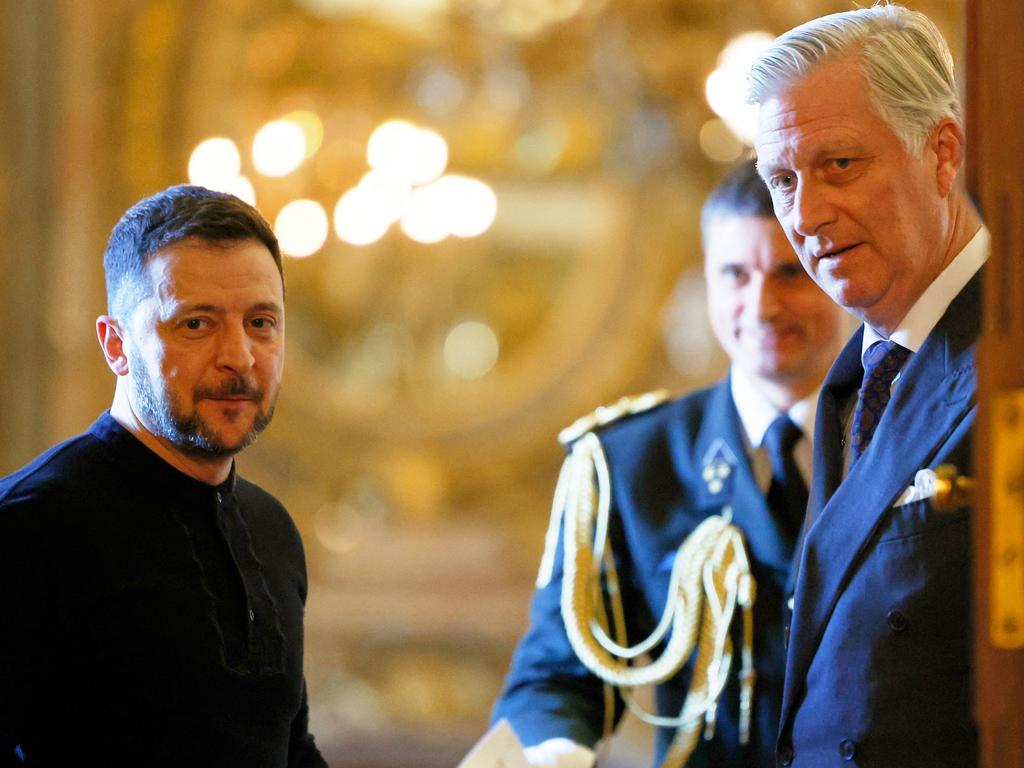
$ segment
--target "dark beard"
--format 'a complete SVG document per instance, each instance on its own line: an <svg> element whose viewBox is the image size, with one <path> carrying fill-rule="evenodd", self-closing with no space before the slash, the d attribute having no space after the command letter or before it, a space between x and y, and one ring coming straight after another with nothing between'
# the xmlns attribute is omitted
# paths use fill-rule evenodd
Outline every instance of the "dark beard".
<svg viewBox="0 0 1024 768"><path fill-rule="evenodd" d="M131 386L139 418L156 437L167 440L184 453L200 459L213 459L233 456L250 445L271 421L276 403L276 395L267 409L258 411L251 427L238 443L233 445L224 444L218 433L209 426L195 410L186 414L177 399L161 385L158 389L143 366L132 370ZM243 377L235 377L224 386L214 390L196 390L193 397L196 402L204 398L245 395L260 403L265 395L260 388Z"/></svg>

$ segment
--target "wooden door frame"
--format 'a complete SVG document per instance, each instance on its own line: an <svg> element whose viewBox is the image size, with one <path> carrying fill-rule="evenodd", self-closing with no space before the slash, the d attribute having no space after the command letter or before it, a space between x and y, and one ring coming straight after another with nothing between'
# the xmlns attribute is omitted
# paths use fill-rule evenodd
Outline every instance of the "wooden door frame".
<svg viewBox="0 0 1024 768"><path fill-rule="evenodd" d="M1024 180L1014 161L1024 156L1024 11L1019 0L965 0L966 112L968 151L967 182L992 236L992 255L986 268L984 300L984 330L979 356L979 419L975 435L975 467L979 482L973 531L974 541L975 707L980 729L980 765L986 768L1024 768L1024 727L1020 724L1024 705L1024 649L998 649L993 641L992 620L1002 612L992 610L991 552L1024 553L1024 541L993 540L993 502L1007 498L1005 489L992 493L991 479L996 460L991 447L999 429L1004 440L1010 427L994 418L996 398L1017 392L1024 393L1024 355L1009 352L1024 350ZM1000 515L1014 505L1000 504Z"/></svg>

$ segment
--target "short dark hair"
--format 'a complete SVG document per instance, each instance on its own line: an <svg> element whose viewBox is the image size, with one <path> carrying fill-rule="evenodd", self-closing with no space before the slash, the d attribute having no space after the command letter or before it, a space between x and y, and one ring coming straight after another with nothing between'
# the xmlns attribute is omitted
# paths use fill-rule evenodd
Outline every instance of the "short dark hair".
<svg viewBox="0 0 1024 768"><path fill-rule="evenodd" d="M283 280L282 258L277 239L268 223L254 207L231 194L210 190L203 187L183 184L170 187L135 204L126 212L112 230L104 256L108 312L123 319L126 311L144 295L146 283L144 273L148 260L159 250L187 238L195 238L212 243L227 243L250 239L258 240L267 247Z"/></svg>
<svg viewBox="0 0 1024 768"><path fill-rule="evenodd" d="M725 216L750 216L768 218L775 218L772 199L766 184L757 172L756 161L752 158L735 165L718 184L707 198L702 209L701 219L702 233L706 231L713 219Z"/></svg>

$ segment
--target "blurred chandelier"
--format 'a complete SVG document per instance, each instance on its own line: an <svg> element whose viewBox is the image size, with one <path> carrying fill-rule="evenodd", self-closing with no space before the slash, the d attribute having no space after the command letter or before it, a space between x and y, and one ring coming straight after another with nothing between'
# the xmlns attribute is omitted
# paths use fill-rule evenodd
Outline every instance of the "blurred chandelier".
<svg viewBox="0 0 1024 768"><path fill-rule="evenodd" d="M626 7L598 0L215 0L195 14L175 10L176 27L155 6L139 17L139 51L125 72L167 72L171 86L157 110L150 98L131 101L125 171L141 191L187 170L191 182L229 191L260 206L272 223L289 264L289 375L304 380L303 396L290 404L317 422L357 424L374 433L477 434L485 424L513 422L528 436L543 429L545 393L564 385L589 406L591 398L573 384L593 368L593 379L613 390L621 365L605 371L603 361L638 356L652 295L674 277L688 196L679 197L680 171L709 156L722 163L742 146L717 117L718 156L700 150L693 133L708 116L698 93L676 92L687 71L708 72L696 55L665 58L663 46L632 46ZM181 78L173 57L185 46L195 57ZM155 140L166 134L174 139L175 152L167 153ZM158 178L152 158L167 158L171 167Z"/></svg>
<svg viewBox="0 0 1024 768"><path fill-rule="evenodd" d="M479 236L489 229L497 213L497 196L484 181L457 174L447 174L448 144L438 132L401 120L389 120L378 126L369 139L365 155L369 168L358 183L341 195L334 206L333 223L337 238L351 245L366 246L378 241L395 222L406 236L419 243L432 244L451 236L466 238ZM252 138L252 169L269 181L290 175L319 150L323 140L323 123L314 112L297 111L263 125ZM231 193L254 205L258 202L256 188L248 175L242 173L242 156L237 145L231 138L217 137L202 140L191 153L187 172L191 183ZM283 253L296 258L308 257L323 248L330 231L325 207L315 200L298 198L283 205L273 222Z"/></svg>

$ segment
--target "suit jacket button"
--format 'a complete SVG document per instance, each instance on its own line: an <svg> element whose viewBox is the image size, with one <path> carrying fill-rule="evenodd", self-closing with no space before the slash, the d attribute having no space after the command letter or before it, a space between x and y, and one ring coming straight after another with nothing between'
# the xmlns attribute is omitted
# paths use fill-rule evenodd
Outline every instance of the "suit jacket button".
<svg viewBox="0 0 1024 768"><path fill-rule="evenodd" d="M851 761L854 759L856 752L856 744L853 740L845 739L840 742L839 747L840 755L844 761Z"/></svg>
<svg viewBox="0 0 1024 768"><path fill-rule="evenodd" d="M786 767L790 766L792 764L794 757L794 753L792 748L789 744L784 744L779 747L777 756L780 765Z"/></svg>
<svg viewBox="0 0 1024 768"><path fill-rule="evenodd" d="M902 632L906 630L908 626L908 622L904 614L896 610L890 610L887 615L887 622L892 631L897 632Z"/></svg>

